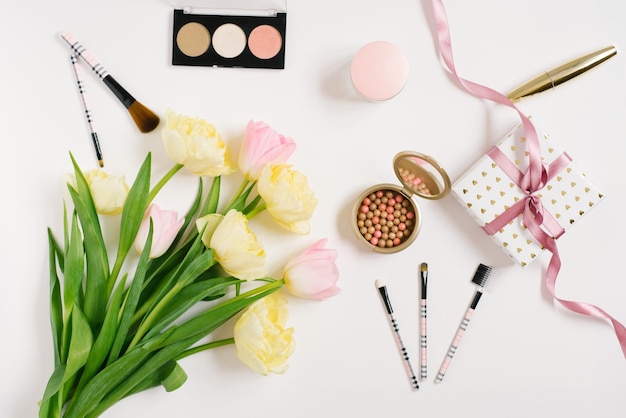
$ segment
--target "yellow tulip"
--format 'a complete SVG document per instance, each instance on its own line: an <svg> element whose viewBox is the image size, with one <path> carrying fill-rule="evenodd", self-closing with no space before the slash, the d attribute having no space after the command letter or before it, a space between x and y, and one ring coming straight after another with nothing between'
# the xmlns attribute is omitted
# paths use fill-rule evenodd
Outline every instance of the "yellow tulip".
<svg viewBox="0 0 626 418"><path fill-rule="evenodd" d="M309 223L318 202L308 185L308 181L305 175L292 169L290 165L281 163L272 165L266 165L261 173L257 186L259 194L264 200L267 210L275 221L280 225L293 232L304 235L310 233L310 227Z"/></svg>
<svg viewBox="0 0 626 418"><path fill-rule="evenodd" d="M248 307L236 323L234 329L234 337L237 356L245 364L256 372L265 375L271 372L280 374L285 372L288 367L287 361L295 348L295 341L293 337L294 328L285 329L288 314L287 299L278 291L255 302Z"/></svg>
<svg viewBox="0 0 626 418"><path fill-rule="evenodd" d="M193 118L183 115L179 115L171 111L166 112L166 127L162 129L161 134L166 152L175 163L184 165L191 172L200 176L210 176L214 177L233 173L236 169L231 160L229 150L214 126L199 118Z"/></svg>
<svg viewBox="0 0 626 418"><path fill-rule="evenodd" d="M263 247L252 230L249 228L247 219L241 212L232 209L225 216L212 214L199 219L196 224L200 232L204 230L202 238L204 244L213 250L215 258L227 273L241 280L251 280L267 277L266 254Z"/></svg>
<svg viewBox="0 0 626 418"><path fill-rule="evenodd" d="M125 180L125 177L121 177L110 175L102 169L94 169L83 173L91 192L95 207L97 212L104 215L115 215L121 213L129 191L129 187Z"/></svg>

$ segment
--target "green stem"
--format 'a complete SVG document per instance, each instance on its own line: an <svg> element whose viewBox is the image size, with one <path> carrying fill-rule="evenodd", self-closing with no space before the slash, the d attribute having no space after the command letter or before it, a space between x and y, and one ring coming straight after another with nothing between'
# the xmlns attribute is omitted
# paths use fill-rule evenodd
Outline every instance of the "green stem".
<svg viewBox="0 0 626 418"><path fill-rule="evenodd" d="M143 337L149 332L155 321L166 307L167 304L189 283L197 278L200 274L214 266L217 262L213 256L211 251L204 253L189 264L184 270L174 285L155 305L140 324L127 350L129 351L140 342ZM209 258L205 260L208 256Z"/></svg>
<svg viewBox="0 0 626 418"><path fill-rule="evenodd" d="M111 295L112 292L124 262L125 256L121 257L119 253L118 253L112 270L107 283L107 295Z"/></svg>
<svg viewBox="0 0 626 418"><path fill-rule="evenodd" d="M171 178L179 171L184 167L182 164L176 164L163 176L150 192L148 202L151 202L154 198Z"/></svg>
<svg viewBox="0 0 626 418"><path fill-rule="evenodd" d="M266 209L266 203L264 202L262 202L252 210L246 215L247 219L251 219L255 216L262 212Z"/></svg>
<svg viewBox="0 0 626 418"><path fill-rule="evenodd" d="M258 279L255 281L265 281L266 284L237 295L226 301L221 304L223 305L227 305L235 303L242 299L259 294L265 291L270 290L276 289L281 287L285 284L284 279L275 280L267 278L268 279Z"/></svg>
<svg viewBox="0 0 626 418"><path fill-rule="evenodd" d="M227 206L223 213L227 213L232 207L234 203L238 200L245 190L250 181L244 178L236 192L234 193L233 197Z"/></svg>
<svg viewBox="0 0 626 418"><path fill-rule="evenodd" d="M214 348L230 344L234 344L235 342L234 338L230 338L224 339L208 343L191 348L182 352L177 356L175 358L176 361L194 354Z"/></svg>
<svg viewBox="0 0 626 418"><path fill-rule="evenodd" d="M158 316L161 312L164 307L180 290L183 286L178 283L167 293L163 297L150 312L145 319L140 325L128 347L126 351L130 351L143 337L148 331L152 325L154 318Z"/></svg>

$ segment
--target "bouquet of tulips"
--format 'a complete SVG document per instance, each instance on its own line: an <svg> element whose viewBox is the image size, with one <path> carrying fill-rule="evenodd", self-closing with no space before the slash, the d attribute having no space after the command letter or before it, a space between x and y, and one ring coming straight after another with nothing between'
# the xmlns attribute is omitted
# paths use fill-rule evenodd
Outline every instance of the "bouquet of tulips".
<svg viewBox="0 0 626 418"><path fill-rule="evenodd" d="M294 348L293 328L286 328L287 299L281 290L284 286L291 295L316 300L323 300L338 293L336 251L326 248L326 239L320 240L288 261L280 279L268 277L265 251L247 222L265 209L279 225L297 234L309 234L309 222L317 203L305 177L285 162L296 148L293 140L277 133L265 123L252 121L247 125L239 156L239 170L244 176L240 187L226 204L220 201L221 177L236 172L227 147L213 125L203 120L169 112L162 136L167 154L175 164L154 186L151 180L151 153L147 155L130 188L122 177L111 176L101 169L83 172L72 156L74 173L68 184L73 210L64 210L63 239L58 241L49 228L50 292L50 314L54 352L54 367L40 403L39 416L73 418L97 417L122 398L160 385L170 392L186 382L186 375L178 361L184 357L223 345L234 344L237 357L254 371L263 374L284 372ZM156 203L160 191L182 167L199 176L197 192L184 217L172 210L163 210ZM113 254L105 244L100 216L120 214L119 239ZM232 338L204 342L205 337L237 315Z"/></svg>

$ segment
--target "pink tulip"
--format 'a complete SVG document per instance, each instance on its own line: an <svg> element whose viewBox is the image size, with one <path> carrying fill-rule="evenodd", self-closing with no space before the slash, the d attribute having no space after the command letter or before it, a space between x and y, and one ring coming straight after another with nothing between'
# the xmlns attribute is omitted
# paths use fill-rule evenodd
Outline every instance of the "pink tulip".
<svg viewBox="0 0 626 418"><path fill-rule="evenodd" d="M144 215L141 225L135 240L135 247L140 254L142 253L148 236L150 219L152 219L153 229L152 245L150 251L149 258L156 258L164 254L171 245L184 222L184 218L178 219L178 213L175 211L160 209L156 204L151 204Z"/></svg>
<svg viewBox="0 0 626 418"><path fill-rule="evenodd" d="M337 251L333 249L324 249L328 239L322 239L288 262L285 267L283 277L288 291L295 296L313 300L323 300L339 293L340 289L336 285L339 276L338 269L335 262L337 257Z"/></svg>
<svg viewBox="0 0 626 418"><path fill-rule="evenodd" d="M269 164L284 163L295 150L296 144L292 139L279 134L264 122L255 122L250 120L246 128L244 138L241 148L239 158L239 168L248 180L257 180L264 166Z"/></svg>

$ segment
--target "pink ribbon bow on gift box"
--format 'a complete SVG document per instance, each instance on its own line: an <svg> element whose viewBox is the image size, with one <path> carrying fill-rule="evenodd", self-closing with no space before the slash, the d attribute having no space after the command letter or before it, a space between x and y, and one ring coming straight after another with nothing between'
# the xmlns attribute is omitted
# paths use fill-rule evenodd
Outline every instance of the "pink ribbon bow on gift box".
<svg viewBox="0 0 626 418"><path fill-rule="evenodd" d="M564 300L557 297L555 291L555 283L561 266L561 262L555 240L564 232L545 210L536 192L542 189L553 176L569 163L569 157L564 153L548 166L542 164L541 151L536 130L530 119L519 110L507 97L492 89L461 78L457 73L454 63L448 21L442 0L433 0L434 14L440 52L447 67L464 89L475 96L493 101L511 107L519 114L526 136L529 166L523 174L514 166L508 167L509 160L494 147L490 152L491 157L526 194L526 198L519 201L483 228L491 236L516 217L522 214L522 222L536 240L552 254L545 277L546 286L552 297L569 310L589 316L608 319L612 324L624 355L626 358L626 328L618 321L601 308L587 303Z"/></svg>
<svg viewBox="0 0 626 418"><path fill-rule="evenodd" d="M532 184L528 170L524 174L507 158L498 146L494 146L487 154L518 187L526 193L526 199L521 199L514 204L492 221L482 227L488 235L493 235L522 213L522 221L525 226L534 224L548 232L552 238L557 239L564 233L564 229L548 211L544 209L540 198L536 193L542 189L573 160L564 152L549 164L542 164L539 184ZM529 154L529 159L541 161L541 156Z"/></svg>

